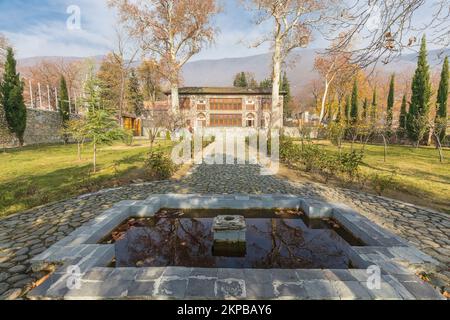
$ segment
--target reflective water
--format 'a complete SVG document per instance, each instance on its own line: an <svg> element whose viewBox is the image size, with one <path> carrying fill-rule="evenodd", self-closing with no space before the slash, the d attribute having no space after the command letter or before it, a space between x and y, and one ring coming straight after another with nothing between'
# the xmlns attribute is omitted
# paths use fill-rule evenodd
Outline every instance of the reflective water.
<svg viewBox="0 0 450 320"><path fill-rule="evenodd" d="M299 218L292 219L274 217L256 218L247 218L246 247L215 250L212 231L213 218L188 218L164 214L154 218L134 220L115 242L116 250L116 267L150 267L173 266L213 268L252 268L265 269L274 268L297 269L318 269L322 268L339 269L346 269L350 267L350 262L345 253L345 249L350 246L334 230L320 229L311 229Z"/></svg>

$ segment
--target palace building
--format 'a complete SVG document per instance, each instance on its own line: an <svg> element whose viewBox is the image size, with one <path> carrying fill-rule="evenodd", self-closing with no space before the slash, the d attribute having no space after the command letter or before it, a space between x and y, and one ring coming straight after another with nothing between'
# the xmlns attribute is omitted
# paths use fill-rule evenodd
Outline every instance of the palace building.
<svg viewBox="0 0 450 320"><path fill-rule="evenodd" d="M257 88L253 89L229 87L185 87L179 89L180 110L186 117L188 126L194 128L224 128L228 127L251 128L279 128L283 126L283 93L280 93L280 106L276 110L272 110L272 90ZM168 92L169 105L170 103L170 92Z"/></svg>

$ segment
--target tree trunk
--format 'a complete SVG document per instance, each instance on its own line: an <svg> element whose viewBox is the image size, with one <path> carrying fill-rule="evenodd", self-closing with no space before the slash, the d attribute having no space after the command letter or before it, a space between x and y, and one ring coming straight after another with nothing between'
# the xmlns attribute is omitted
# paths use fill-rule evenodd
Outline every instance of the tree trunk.
<svg viewBox="0 0 450 320"><path fill-rule="evenodd" d="M95 142L94 145L94 151L93 164L94 170L93 170L95 174L97 171L96 164L97 160L96 162L97 158L97 146Z"/></svg>
<svg viewBox="0 0 450 320"><path fill-rule="evenodd" d="M322 124L325 113L325 107L327 96L328 96L329 84L328 80L326 80L325 83L325 90L322 98L321 109L319 120L319 125Z"/></svg>
<svg viewBox="0 0 450 320"><path fill-rule="evenodd" d="M119 106L119 122L122 129L124 124L123 121L123 106L124 102L125 86L125 75L124 71L122 71L121 76L121 85L120 89Z"/></svg>
<svg viewBox="0 0 450 320"><path fill-rule="evenodd" d="M387 141L384 135L382 135L384 146L384 162L388 161L387 160Z"/></svg>
<svg viewBox="0 0 450 320"><path fill-rule="evenodd" d="M436 141L436 146L439 152L440 162L441 163L445 162L444 161L444 158L442 150L442 144L441 144L439 136L435 133L434 132L434 136Z"/></svg>
<svg viewBox="0 0 450 320"><path fill-rule="evenodd" d="M172 112L177 112L179 109L179 92L178 83L173 82L171 85L171 102Z"/></svg>
<svg viewBox="0 0 450 320"><path fill-rule="evenodd" d="M272 111L271 109L272 116L270 120L270 127L272 127L274 123L278 122L280 102L280 87L281 71L282 57L281 52L282 48L281 44L281 40L277 39L275 42L275 50L273 58L273 69L272 80L273 84L272 93Z"/></svg>
<svg viewBox="0 0 450 320"><path fill-rule="evenodd" d="M78 158L78 160L81 161L81 144L79 141L77 144Z"/></svg>

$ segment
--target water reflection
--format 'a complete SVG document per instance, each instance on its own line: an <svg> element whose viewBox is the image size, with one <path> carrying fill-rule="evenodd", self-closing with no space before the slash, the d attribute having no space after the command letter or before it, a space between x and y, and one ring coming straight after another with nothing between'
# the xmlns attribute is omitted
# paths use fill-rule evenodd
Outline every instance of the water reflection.
<svg viewBox="0 0 450 320"><path fill-rule="evenodd" d="M246 219L247 227L247 234L246 253L243 257L229 256L214 256L212 227L213 219L209 218L164 218L147 219L133 226L116 243L116 267L150 267L173 266L213 268L257 268L262 269L275 268L298 269L312 269L321 268L344 269L348 268L350 263L344 252L345 247L349 245L332 230L314 230L307 227L301 219Z"/></svg>

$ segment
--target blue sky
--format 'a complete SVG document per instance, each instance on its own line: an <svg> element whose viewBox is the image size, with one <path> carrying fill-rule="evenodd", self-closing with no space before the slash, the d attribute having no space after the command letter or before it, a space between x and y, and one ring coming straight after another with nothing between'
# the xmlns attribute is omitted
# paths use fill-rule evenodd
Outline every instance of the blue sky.
<svg viewBox="0 0 450 320"><path fill-rule="evenodd" d="M106 0L0 0L0 32L4 33L11 41L15 47L20 58L28 57L53 55L62 56L88 56L105 54L114 47L116 17L115 12L106 6ZM264 46L256 49L248 49L249 44L260 35L261 29L255 29L252 23L250 13L238 4L238 0L223 0L224 12L215 18L220 31L215 44L198 55L193 59L212 59L228 57L237 57L267 52L268 48ZM70 5L78 5L81 10L81 30L67 30L66 21L70 15L65 12Z"/></svg>
<svg viewBox="0 0 450 320"><path fill-rule="evenodd" d="M0 31L8 37L16 49L19 58L38 56L87 56L102 55L114 48L116 17L115 11L107 7L106 0L0 0ZM195 56L193 60L206 59L215 59L231 57L240 57L268 52L269 48L265 46L250 49L249 44L259 38L263 32L267 31L267 27L257 28L252 24L252 15L240 5L238 0L221 0L225 11L215 18L220 31L217 37L215 45L202 51L199 55ZM68 30L65 23L70 15L65 12L70 5L78 5L81 10L81 30ZM316 40L309 46L315 48L323 48L327 44L316 36Z"/></svg>

